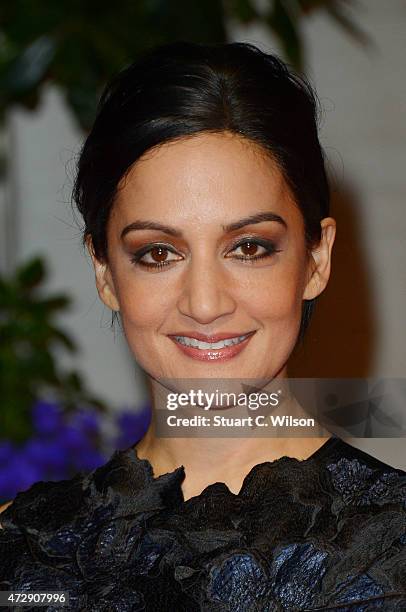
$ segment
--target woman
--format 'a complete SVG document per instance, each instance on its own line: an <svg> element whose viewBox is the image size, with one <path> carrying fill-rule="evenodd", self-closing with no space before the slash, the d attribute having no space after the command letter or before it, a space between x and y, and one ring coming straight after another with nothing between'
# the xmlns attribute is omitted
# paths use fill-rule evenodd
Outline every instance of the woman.
<svg viewBox="0 0 406 612"><path fill-rule="evenodd" d="M202 429L191 435L158 435L168 391L180 391L186 379L207 382L216 379L230 384L247 379L286 382L289 356L306 330L315 300L328 284L336 225L329 213L329 192L316 123L316 96L306 81L292 74L279 59L245 43L206 46L181 42L156 48L118 75L102 96L98 115L80 155L74 198L84 221L84 239L94 266L97 288L102 302L119 315L131 352L148 377L154 414L146 435L129 449L117 452L100 468L67 481L38 483L19 495L3 513L0 546L0 586L2 590L69 591L69 610L225 611L324 610L406 610L406 474L353 447L337 437L205 436ZM183 414L197 414L190 401Z"/></svg>

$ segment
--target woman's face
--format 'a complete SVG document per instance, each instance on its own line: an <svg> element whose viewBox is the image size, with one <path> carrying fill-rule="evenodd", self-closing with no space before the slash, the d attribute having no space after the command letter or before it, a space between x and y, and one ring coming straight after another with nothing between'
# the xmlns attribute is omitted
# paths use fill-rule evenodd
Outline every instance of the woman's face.
<svg viewBox="0 0 406 612"><path fill-rule="evenodd" d="M271 378L286 376L286 364L296 342L300 324L302 300L314 297L323 287L316 292L309 282L312 272L311 259L306 254L303 219L277 166L256 147L229 133L217 134L202 134L161 146L148 152L132 168L120 185L108 224L108 264L95 263L98 290L104 302L120 312L125 335L137 362L153 378ZM190 348L183 346L199 333L209 337L221 334L229 339L249 335L245 341L224 349L200 345ZM173 336L182 336L179 343Z"/></svg>

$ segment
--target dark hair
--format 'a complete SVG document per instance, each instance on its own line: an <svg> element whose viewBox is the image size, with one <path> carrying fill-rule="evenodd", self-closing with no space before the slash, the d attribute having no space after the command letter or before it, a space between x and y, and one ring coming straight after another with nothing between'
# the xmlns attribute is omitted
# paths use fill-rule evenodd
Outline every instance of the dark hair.
<svg viewBox="0 0 406 612"><path fill-rule="evenodd" d="M281 59L249 43L201 44L180 41L153 48L118 74L105 89L101 97L95 122L81 150L72 198L84 219L83 242L91 235L96 258L107 261L107 223L119 182L132 165L148 150L157 145L203 132L229 132L237 134L260 146L278 164L304 218L306 244L308 249L321 240L320 220L329 214L329 188L324 163L323 152L318 139L317 127L319 112L317 96L308 81L292 72ZM304 300L299 339L303 337L313 311L315 300Z"/></svg>

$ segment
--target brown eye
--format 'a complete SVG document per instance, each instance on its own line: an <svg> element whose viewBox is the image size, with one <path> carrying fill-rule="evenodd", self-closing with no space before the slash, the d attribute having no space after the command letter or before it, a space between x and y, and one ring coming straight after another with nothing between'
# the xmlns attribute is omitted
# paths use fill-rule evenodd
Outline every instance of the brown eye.
<svg viewBox="0 0 406 612"><path fill-rule="evenodd" d="M133 264L151 268L159 268L170 265L170 264L183 258L180 256L168 258L169 253L175 256L177 255L174 251L164 245L156 244L154 245L148 245L136 253L131 257L131 261Z"/></svg>
<svg viewBox="0 0 406 612"><path fill-rule="evenodd" d="M158 246L153 248L150 251L151 258L156 262L162 262L166 260L168 252L168 249L161 247Z"/></svg>
<svg viewBox="0 0 406 612"><path fill-rule="evenodd" d="M255 255L258 247L258 244L251 242L248 241L240 245L241 250L244 255L251 256Z"/></svg>
<svg viewBox="0 0 406 612"><path fill-rule="evenodd" d="M277 249L275 243L271 241L257 238L255 239L247 239L238 243L231 252L235 254L233 258L234 259L247 263L252 263L261 259L264 259L272 256L281 250ZM262 251L258 251L258 249L262 249Z"/></svg>

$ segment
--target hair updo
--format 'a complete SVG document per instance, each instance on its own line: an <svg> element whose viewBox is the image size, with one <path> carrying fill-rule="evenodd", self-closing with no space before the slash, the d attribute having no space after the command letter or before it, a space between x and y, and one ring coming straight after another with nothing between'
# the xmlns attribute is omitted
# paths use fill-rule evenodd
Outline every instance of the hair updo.
<svg viewBox="0 0 406 612"><path fill-rule="evenodd" d="M72 198L84 220L83 242L91 235L96 258L107 262L107 224L119 182L136 161L148 150L157 145L203 132L219 133L225 131L237 134L260 146L278 165L303 216L308 251L321 240L320 220L329 215L330 192L318 132L319 109L317 95L306 79L293 73L278 56L262 51L253 44L238 42L219 44L202 44L181 41L152 48L119 73L106 87L101 97L95 121L80 153ZM303 337L315 305L314 300L304 300L299 338Z"/></svg>

